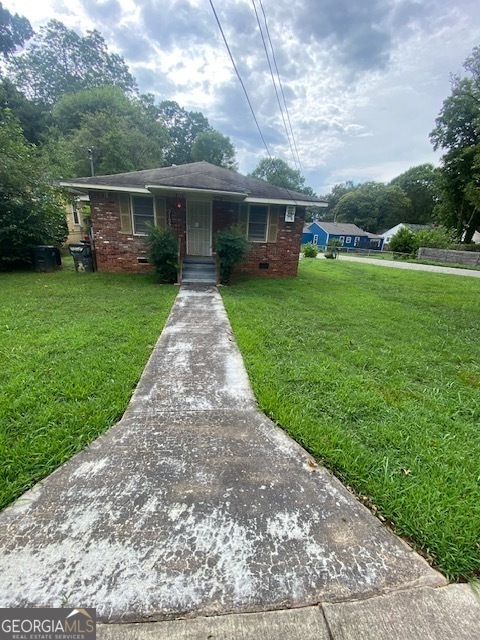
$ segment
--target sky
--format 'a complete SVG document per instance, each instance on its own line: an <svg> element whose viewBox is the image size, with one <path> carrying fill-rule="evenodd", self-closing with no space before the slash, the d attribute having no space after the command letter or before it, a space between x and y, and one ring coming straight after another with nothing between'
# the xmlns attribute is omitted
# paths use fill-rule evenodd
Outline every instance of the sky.
<svg viewBox="0 0 480 640"><path fill-rule="evenodd" d="M438 165L441 153L433 151L429 136L444 101L450 93L451 74L463 73L462 62L480 42L480 2L471 0L212 0L271 157L280 157L303 172L307 184L319 194L327 194L333 185L349 180L356 183L371 180L387 182L413 166L428 162ZM39 0L2 0L4 7L27 17L35 30L53 17L81 34L96 28L103 36L111 52L119 53L130 67L142 93L153 93L157 101L174 100L188 110L201 111L215 128L232 139L242 174L252 171L268 155L225 46L209 0ZM268 36L272 44L288 111L280 110L276 92L283 101L278 82L274 85L262 38L262 32L276 78Z"/></svg>

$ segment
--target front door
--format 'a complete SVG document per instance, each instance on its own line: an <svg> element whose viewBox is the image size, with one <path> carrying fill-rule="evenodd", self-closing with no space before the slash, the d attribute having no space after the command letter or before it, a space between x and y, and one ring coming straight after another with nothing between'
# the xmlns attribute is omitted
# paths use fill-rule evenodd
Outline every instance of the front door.
<svg viewBox="0 0 480 640"><path fill-rule="evenodd" d="M212 203L207 201L193 201L187 199L187 255L200 256L212 256Z"/></svg>

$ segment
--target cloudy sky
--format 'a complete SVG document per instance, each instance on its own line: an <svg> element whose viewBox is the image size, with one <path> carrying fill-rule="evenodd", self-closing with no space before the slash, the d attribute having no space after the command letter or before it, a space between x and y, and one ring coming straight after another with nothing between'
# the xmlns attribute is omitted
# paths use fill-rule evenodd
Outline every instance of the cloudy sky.
<svg viewBox="0 0 480 640"><path fill-rule="evenodd" d="M266 43L265 16L279 71L297 148L307 184L322 195L339 181L389 180L410 167L425 162L438 163L439 154L434 154L428 138L443 101L450 94L450 74L462 72L462 62L480 42L480 2L469 0L261 0L212 0L272 157L279 156L295 167L255 13L256 6ZM111 50L123 56L137 80L141 91L153 93L158 100L172 99L189 110L201 110L213 126L231 138L236 148L241 172L247 173L267 154L227 52L209 0L2 0L5 7L26 16L36 29L53 17L81 33L94 28L101 32Z"/></svg>

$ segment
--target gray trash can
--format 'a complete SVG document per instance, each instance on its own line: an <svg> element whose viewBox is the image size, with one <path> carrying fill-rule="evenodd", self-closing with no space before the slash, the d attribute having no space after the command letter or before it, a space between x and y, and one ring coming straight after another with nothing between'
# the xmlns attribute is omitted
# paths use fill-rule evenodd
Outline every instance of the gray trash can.
<svg viewBox="0 0 480 640"><path fill-rule="evenodd" d="M94 268L92 251L90 245L85 243L73 243L68 246L69 252L73 257L76 272L93 272Z"/></svg>

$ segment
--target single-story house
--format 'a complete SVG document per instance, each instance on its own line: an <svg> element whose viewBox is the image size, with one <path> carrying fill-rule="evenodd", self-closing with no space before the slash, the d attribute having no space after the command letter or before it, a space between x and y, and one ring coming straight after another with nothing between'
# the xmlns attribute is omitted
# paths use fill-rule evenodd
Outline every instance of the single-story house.
<svg viewBox="0 0 480 640"><path fill-rule="evenodd" d="M302 235L302 244L311 243L320 247L325 248L330 240L337 239L341 242L341 246L346 249L354 249L381 250L383 245L383 240L380 236L365 231L354 224L318 221L317 220L304 228Z"/></svg>
<svg viewBox="0 0 480 640"><path fill-rule="evenodd" d="M270 184L203 161L189 164L111 175L80 178L61 182L62 186L88 194L90 203L94 246L98 270L114 272L142 272L152 270L148 262L145 239L148 222L163 228L171 226L178 240L180 264L195 262L206 263L214 261L213 237L218 230L237 225L244 231L246 239L251 243L251 249L245 262L237 268L237 272L253 275L280 277L293 277L297 272L305 208L309 206L327 207L326 201Z"/></svg>
<svg viewBox="0 0 480 640"><path fill-rule="evenodd" d="M402 228L406 228L410 229L414 233L419 231L431 229L433 225L424 225L408 223L399 223L392 228L385 231L380 234L384 241L384 245L388 244L393 236Z"/></svg>

